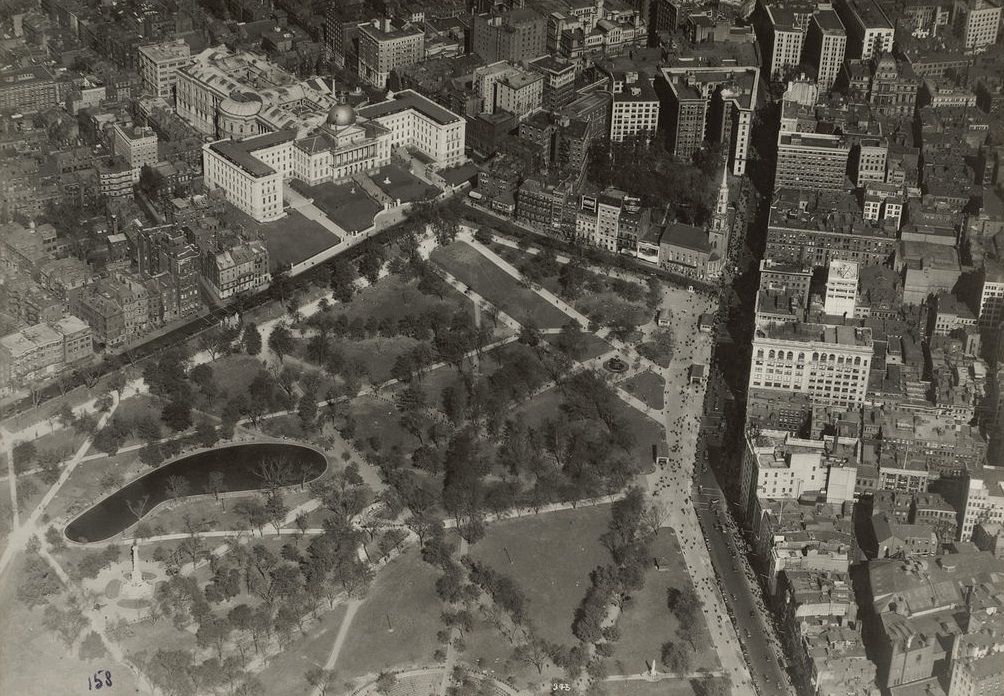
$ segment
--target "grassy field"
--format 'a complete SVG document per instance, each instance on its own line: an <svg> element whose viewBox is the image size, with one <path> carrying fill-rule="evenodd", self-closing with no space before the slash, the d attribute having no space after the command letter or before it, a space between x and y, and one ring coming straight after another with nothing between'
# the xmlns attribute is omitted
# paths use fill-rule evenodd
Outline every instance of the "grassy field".
<svg viewBox="0 0 1004 696"><path fill-rule="evenodd" d="M574 612L581 602L590 584L589 572L599 565L610 562L609 552L599 543L599 537L607 528L610 516L609 505L600 505L499 522L491 525L486 536L471 549L471 556L487 563L499 572L513 577L525 593L529 602L530 615L541 636L551 641L570 645L575 641L571 629Z"/></svg>
<svg viewBox="0 0 1004 696"><path fill-rule="evenodd" d="M355 439L367 443L372 436L378 438L381 444L380 450L388 450L395 446L399 446L408 453L418 446L418 440L400 426L400 416L394 404L381 398L367 395L355 398L350 405L350 411L356 423Z"/></svg>
<svg viewBox="0 0 1004 696"><path fill-rule="evenodd" d="M533 322L540 328L557 328L569 321L568 315L553 306L531 290L524 287L514 278L501 269L468 244L461 242L455 242L445 247L439 247L432 254L431 258L456 278L473 289L500 309L521 323Z"/></svg>
<svg viewBox="0 0 1004 696"><path fill-rule="evenodd" d="M262 368L262 364L258 357L241 354L234 354L221 357L209 364L212 370L215 382L221 390L225 389L230 394L247 394L249 385Z"/></svg>
<svg viewBox="0 0 1004 696"><path fill-rule="evenodd" d="M584 331L583 336L585 347L583 355L578 358L582 362L599 356L611 351L613 347L604 340L594 334ZM558 335L547 335L543 339L552 345L557 345Z"/></svg>
<svg viewBox="0 0 1004 696"><path fill-rule="evenodd" d="M110 457L104 457L80 463L70 476L50 503L46 511L49 517L57 519L64 515L74 516L89 507L106 493L102 488L100 482L103 474L109 471L113 471L119 474L125 483L150 469L139 462L137 452L133 451Z"/></svg>
<svg viewBox="0 0 1004 696"><path fill-rule="evenodd" d="M696 625L681 626L677 618L667 607L667 590L674 587L682 591L694 589L686 570L679 544L671 530L665 529L660 532L659 546L661 554L669 560L668 570L648 569L643 588L631 594L631 599L625 604L617 624L622 637L615 645L614 654L607 662L609 674L642 674L647 668L645 660L658 659L664 642L689 637L699 649L693 665L695 671L705 668L717 669L719 665L712 646L713 642L703 619Z"/></svg>
<svg viewBox="0 0 1004 696"><path fill-rule="evenodd" d="M406 316L411 316L433 310L444 306L450 309L470 307L470 301L452 288L446 288L442 299L434 295L424 294L417 289L417 281L404 279L396 275L389 275L382 278L374 285L369 286L356 293L348 304L337 304L330 310L334 316L345 314L349 321L358 317L366 320L372 316L379 320L388 318L396 321Z"/></svg>
<svg viewBox="0 0 1004 696"><path fill-rule="evenodd" d="M315 667L323 667L327 659L346 611L344 605L340 605L321 616L319 622L311 626L307 636L302 636L269 662L267 670L268 679L264 680L266 696L302 696L308 693L309 686L305 680L306 672Z"/></svg>
<svg viewBox="0 0 1004 696"><path fill-rule="evenodd" d="M632 680L628 681L613 681L604 683L604 692L609 696L692 696L697 693L688 679L662 679L657 681Z"/></svg>
<svg viewBox="0 0 1004 696"><path fill-rule="evenodd" d="M21 576L22 560L17 557L0 580L0 615L4 616L0 624L0 694L23 696L45 696L86 693L88 689L87 677L98 669L108 669L112 674L114 693L119 695L139 693L136 679L128 668L109 657L99 660L82 661L78 658L76 649L70 649L53 633L42 628L44 608L40 607L30 610L16 599L16 588Z"/></svg>
<svg viewBox="0 0 1004 696"><path fill-rule="evenodd" d="M341 184L327 182L313 186L297 181L293 188L306 197L313 199L314 205L324 213L327 217L344 230L353 233L361 231L370 227L377 213L382 210L382 206L360 186L352 182Z"/></svg>
<svg viewBox="0 0 1004 696"><path fill-rule="evenodd" d="M286 264L294 265L340 242L339 238L317 223L305 217L298 212L291 210L282 218L270 223L252 223L259 227L263 233L263 241L269 253L270 270L274 270Z"/></svg>
<svg viewBox="0 0 1004 696"><path fill-rule="evenodd" d="M340 678L351 679L397 666L432 663L434 652L439 645L435 634L442 626L440 615L444 606L435 592L434 583L438 575L437 571L422 560L417 550L413 548L392 561L379 572L354 619L335 669ZM388 619L393 630L388 631Z"/></svg>
<svg viewBox="0 0 1004 696"><path fill-rule="evenodd" d="M646 404L653 408L661 410L664 406L664 397L665 383L662 377L650 370L646 370L632 377L619 385L628 392L641 400Z"/></svg>

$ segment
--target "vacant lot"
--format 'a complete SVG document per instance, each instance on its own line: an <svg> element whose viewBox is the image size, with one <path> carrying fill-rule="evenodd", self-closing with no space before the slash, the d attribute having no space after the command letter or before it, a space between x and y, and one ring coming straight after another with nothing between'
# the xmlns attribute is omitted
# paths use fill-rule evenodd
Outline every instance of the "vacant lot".
<svg viewBox="0 0 1004 696"><path fill-rule="evenodd" d="M339 238L319 224L305 217L297 211L291 210L282 218L272 223L253 223L259 226L263 234L263 241L269 253L270 270L275 270L286 265L294 265L340 242Z"/></svg>
<svg viewBox="0 0 1004 696"><path fill-rule="evenodd" d="M455 242L445 247L439 247L432 254L431 258L456 278L467 285L501 310L523 324L533 322L540 328L556 328L568 322L570 318L531 290L522 286L517 280L502 270L472 247L464 242Z"/></svg>
<svg viewBox="0 0 1004 696"><path fill-rule="evenodd" d="M702 617L696 625L681 626L678 619L668 608L668 588L674 588L683 591L692 591L693 587L675 536L669 529L662 529L657 541L659 552L668 563L668 569L662 570L652 567L647 571L643 588L631 594L630 599L624 606L617 623L622 638L615 644L613 656L606 662L610 674L641 674L647 670L646 660L659 659L662 643L690 638L698 649L693 664L693 670L719 668L709 633Z"/></svg>
<svg viewBox="0 0 1004 696"><path fill-rule="evenodd" d="M335 668L340 678L347 680L394 667L433 663L433 654L439 645L435 634L442 626L440 615L444 606L433 588L438 572L422 560L417 549L412 549L392 561L379 572L364 601L354 618L345 644Z"/></svg>
<svg viewBox="0 0 1004 696"><path fill-rule="evenodd" d="M598 540L609 524L610 510L607 504L498 522L491 525L485 538L472 547L471 556L487 563L499 572L508 575L518 582L528 598L531 617L541 636L550 641L571 645L575 640L571 628L574 612L581 602L590 584L589 574L596 566L610 562L609 553Z"/></svg>

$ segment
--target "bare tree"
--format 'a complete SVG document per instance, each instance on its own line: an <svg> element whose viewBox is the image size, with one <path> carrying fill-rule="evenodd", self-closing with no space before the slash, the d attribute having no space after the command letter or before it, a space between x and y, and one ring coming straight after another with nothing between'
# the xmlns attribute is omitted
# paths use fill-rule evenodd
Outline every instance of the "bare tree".
<svg viewBox="0 0 1004 696"><path fill-rule="evenodd" d="M127 500L126 506L135 517L138 522L145 514L149 500L150 495L145 495L140 498L135 500Z"/></svg>

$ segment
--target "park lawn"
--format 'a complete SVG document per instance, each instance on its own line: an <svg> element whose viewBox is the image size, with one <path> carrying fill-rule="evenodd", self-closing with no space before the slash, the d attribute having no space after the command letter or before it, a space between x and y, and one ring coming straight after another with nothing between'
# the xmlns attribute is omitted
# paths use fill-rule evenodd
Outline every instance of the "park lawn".
<svg viewBox="0 0 1004 696"><path fill-rule="evenodd" d="M650 320L649 312L642 302L629 302L612 291L582 295L573 302L574 307L601 326L610 325L623 320L633 326L638 326Z"/></svg>
<svg viewBox="0 0 1004 696"><path fill-rule="evenodd" d="M660 410L664 408L664 401L665 383L662 377L650 370L646 370L635 375L619 385L629 393L643 401L649 407Z"/></svg>
<svg viewBox="0 0 1004 696"><path fill-rule="evenodd" d="M134 423L148 416L159 422L164 403L161 399L149 394L137 394L121 401L114 414L129 423ZM130 433L123 443L123 447L143 443L142 439L137 438L134 433ZM162 425L161 435L165 435L166 429Z"/></svg>
<svg viewBox="0 0 1004 696"><path fill-rule="evenodd" d="M600 356L613 350L612 346L603 339L588 331L583 331L584 352L578 361L586 361ZM554 346L558 344L558 335L546 335L542 338L548 343Z"/></svg>
<svg viewBox="0 0 1004 696"><path fill-rule="evenodd" d="M99 482L106 471L117 471L125 484L151 469L139 461L137 451L132 451L109 457L103 457L80 462L54 497L45 511L49 518L63 523L90 507L109 492L104 490Z"/></svg>
<svg viewBox="0 0 1004 696"><path fill-rule="evenodd" d="M257 357L241 354L232 354L221 357L214 361L208 363L212 370L214 379L221 392L225 390L230 395L247 394L249 385L263 368L261 360ZM216 402L221 410L225 400L218 396Z"/></svg>
<svg viewBox="0 0 1004 696"><path fill-rule="evenodd" d="M17 493L19 513L23 516L29 515L41 501L49 488L36 474L18 476L17 481Z"/></svg>
<svg viewBox="0 0 1004 696"><path fill-rule="evenodd" d="M272 272L286 265L295 265L339 243L340 238L316 222L307 218L295 210L289 210L283 218L270 223L253 223L263 232L263 241L269 253L269 265Z"/></svg>
<svg viewBox="0 0 1004 696"><path fill-rule="evenodd" d="M268 678L263 680L266 696L302 696L310 691L305 678L306 672L315 667L323 667L327 659L346 612L345 605L336 605L333 610L327 610L328 604L323 604L325 611L316 623L312 624L305 637L297 632L298 639L294 641L281 652L270 660L267 669Z"/></svg>
<svg viewBox="0 0 1004 696"><path fill-rule="evenodd" d="M684 591L694 591L675 533L665 527L660 532L658 542L663 555L668 559L668 570L661 570L653 566L646 573L643 587L633 593L623 607L617 623L622 638L614 644L614 653L607 661L608 673L617 675L640 674L647 670L646 660L660 659L662 643L689 638L698 649L693 664L693 672L706 668L712 670L719 667L712 640L702 615L697 625L683 626L667 606L667 589L674 588ZM659 664L657 670L665 671L665 667Z"/></svg>
<svg viewBox="0 0 1004 696"><path fill-rule="evenodd" d="M576 640L570 630L574 615L590 584L589 574L596 566L611 562L610 554L598 539L606 531L610 518L609 505L598 505L497 522L491 525L485 537L472 548L470 554L473 558L485 562L497 571L513 578L526 595L533 624L544 639L571 646Z"/></svg>
<svg viewBox="0 0 1004 696"><path fill-rule="evenodd" d="M433 663L433 653L440 646L435 635L443 626L441 616L444 606L434 589L434 584L439 574L437 570L423 561L417 549L410 549L388 563L376 576L350 627L346 642L334 668L339 677L348 680L399 666ZM394 631L388 631L388 619Z"/></svg>
<svg viewBox="0 0 1004 696"><path fill-rule="evenodd" d="M430 258L459 280L467 285L501 310L522 324L533 322L539 328L556 328L568 322L570 317L546 301L535 292L523 286L515 279L471 246L463 242L456 242L435 249Z"/></svg>
<svg viewBox="0 0 1004 696"><path fill-rule="evenodd" d="M138 663L142 662L159 649L193 651L198 655L199 651L193 633L186 630L179 630L175 628L170 618L162 617L155 621L147 619L133 625L133 634L123 639L120 644L125 655ZM150 610L144 609L144 615Z"/></svg>
<svg viewBox="0 0 1004 696"><path fill-rule="evenodd" d="M293 414L285 414L269 418L263 419L257 429L269 436L274 437L296 439L302 439L305 435L303 427L298 416Z"/></svg>
<svg viewBox="0 0 1004 696"><path fill-rule="evenodd" d="M335 343L343 352L349 364L356 361L365 366L368 374L368 381L372 384L380 384L391 379L391 370L397 358L410 352L422 342L408 336L401 335L387 338L381 337L370 338L357 341L340 341Z"/></svg>
<svg viewBox="0 0 1004 696"><path fill-rule="evenodd" d="M0 581L0 615L4 616L0 624L0 694L23 696L49 696L87 692L87 677L99 668L111 671L115 695L139 693L139 684L129 669L109 656L100 660L81 661L75 648L71 650L53 633L43 629L44 606L29 609L16 599L16 589L21 577L23 556L18 555Z"/></svg>
<svg viewBox="0 0 1004 696"><path fill-rule="evenodd" d="M404 430L400 424L400 417L395 405L390 401L369 395L364 395L351 400L349 409L356 424L354 440L362 445L361 454L365 455L373 450L369 442L372 437L379 441L381 451L389 451L395 446L400 447L405 453L409 453L419 446L419 442L413 435Z"/></svg>
<svg viewBox="0 0 1004 696"><path fill-rule="evenodd" d="M651 471L654 467L654 453L660 443L665 440L664 426L617 398L618 409L624 420L625 425L629 428L634 437L633 454L642 462L642 472ZM546 418L554 418L560 411L563 399L560 389L555 387L538 394L520 408L528 424L535 426L540 425Z"/></svg>
<svg viewBox="0 0 1004 696"><path fill-rule="evenodd" d="M60 460L68 459L80 445L83 440L73 428L61 427L59 429L45 433L32 440L37 453L54 452L59 455ZM30 463L29 468L37 467L37 461Z"/></svg>
<svg viewBox="0 0 1004 696"><path fill-rule="evenodd" d="M13 526L13 514L9 495L0 495L0 543L5 543L8 536Z"/></svg>
<svg viewBox="0 0 1004 696"><path fill-rule="evenodd" d="M350 323L355 317L367 321L371 316L380 321L387 319L397 321L404 317L418 315L445 306L451 309L466 308L470 306L470 301L453 288L446 285L443 298L423 293L418 290L418 280L406 279L396 274L389 274L381 278L377 282L358 291L347 304L334 304L330 311L333 316L344 314Z"/></svg>
<svg viewBox="0 0 1004 696"><path fill-rule="evenodd" d="M656 681L635 680L603 682L604 692L608 696L693 696L697 693L688 679L669 678Z"/></svg>
<svg viewBox="0 0 1004 696"><path fill-rule="evenodd" d="M642 463L642 470L644 474L650 472L654 469L656 452L661 444L665 442L664 426L660 423L622 401L618 399L625 423L634 436L634 443L633 451L635 455Z"/></svg>

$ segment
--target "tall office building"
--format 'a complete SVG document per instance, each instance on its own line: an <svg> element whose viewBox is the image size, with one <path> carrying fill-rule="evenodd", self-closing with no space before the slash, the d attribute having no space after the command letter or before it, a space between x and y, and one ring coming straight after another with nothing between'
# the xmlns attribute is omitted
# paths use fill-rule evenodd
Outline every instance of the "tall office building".
<svg viewBox="0 0 1004 696"><path fill-rule="evenodd" d="M423 60L425 55L425 33L420 28L409 25L395 28L389 19L381 19L359 27L358 32L358 73L361 79L370 84L380 88L385 88L389 74L392 70L412 65Z"/></svg>
<svg viewBox="0 0 1004 696"><path fill-rule="evenodd" d="M895 27L883 11L876 0L837 0L835 7L847 33L847 58L869 60L878 55L892 52L895 31Z"/></svg>
<svg viewBox="0 0 1004 696"><path fill-rule="evenodd" d="M143 82L143 88L145 92L161 97L173 103L178 69L191 62L190 47L182 38L171 41L142 46L138 48L139 57L139 72Z"/></svg>
<svg viewBox="0 0 1004 696"><path fill-rule="evenodd" d="M978 51L985 50L996 43L1001 16L1000 0L958 0L954 6L954 21L958 33L962 39L966 48Z"/></svg>
<svg viewBox="0 0 1004 696"><path fill-rule="evenodd" d="M790 188L823 191L844 191L847 183L847 171L850 148L843 136L812 133L791 133L781 132L778 139L777 165L775 175L775 189Z"/></svg>
<svg viewBox="0 0 1004 696"><path fill-rule="evenodd" d="M825 288L824 313L829 315L853 318L855 313L858 281L858 266L855 262L840 260L830 260Z"/></svg>
<svg viewBox="0 0 1004 696"><path fill-rule="evenodd" d="M647 75L632 73L628 74L616 73L612 81L612 89L613 97L611 105L610 138L613 142L621 142L626 138L641 136L652 138L658 126L660 107L659 99Z"/></svg>
<svg viewBox="0 0 1004 696"><path fill-rule="evenodd" d="M749 383L749 388L783 393L806 394L816 402L837 405L861 405L865 399L873 348L871 329L844 325L804 324L780 324L757 330L753 340L753 352Z"/></svg>
<svg viewBox="0 0 1004 696"><path fill-rule="evenodd" d="M768 72L769 80L784 80L786 70L798 66L801 60L806 31L806 26L799 26L799 16L794 6L775 4L763 4L758 7L755 22L759 39L764 51L764 67Z"/></svg>
<svg viewBox="0 0 1004 696"><path fill-rule="evenodd" d="M482 57L488 63L500 60L506 60L517 63L534 59L546 54L547 22L545 17L530 9L521 8L497 15L479 14L474 16L470 34L471 51Z"/></svg>
<svg viewBox="0 0 1004 696"><path fill-rule="evenodd" d="M836 13L831 10L822 10L813 15L805 42L805 53L807 61L812 63L817 68L817 81L820 97L825 98L836 80L844 60L847 43L847 36L844 26Z"/></svg>
<svg viewBox="0 0 1004 696"><path fill-rule="evenodd" d="M679 64L660 68L660 76L654 84L660 99L661 124L668 129L671 150L677 157L688 158L705 142L718 143L728 147L729 166L733 175L744 175L748 158L753 114L755 110L759 80L759 69L751 66Z"/></svg>

